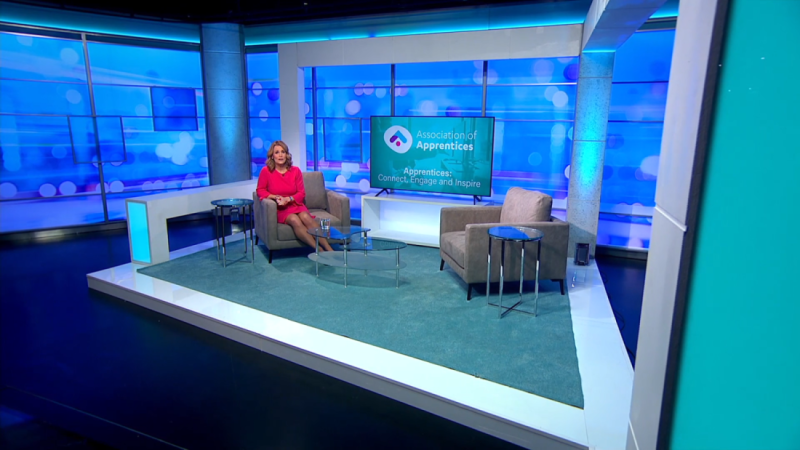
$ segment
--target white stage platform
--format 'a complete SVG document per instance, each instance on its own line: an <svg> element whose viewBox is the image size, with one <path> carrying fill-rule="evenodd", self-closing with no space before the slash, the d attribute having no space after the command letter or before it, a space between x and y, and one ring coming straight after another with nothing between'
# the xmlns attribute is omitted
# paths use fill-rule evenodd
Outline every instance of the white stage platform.
<svg viewBox="0 0 800 450"><path fill-rule="evenodd" d="M624 449L626 444L633 371L611 309L596 265L575 266L570 262L567 281L571 305L573 326L585 405L583 410L574 407L311 327L138 273L135 269L144 266L130 263L86 275L89 287L169 316L295 363L525 447L541 449L579 448ZM171 259L212 247L214 241L171 252ZM477 295L472 301L485 302L485 298Z"/></svg>

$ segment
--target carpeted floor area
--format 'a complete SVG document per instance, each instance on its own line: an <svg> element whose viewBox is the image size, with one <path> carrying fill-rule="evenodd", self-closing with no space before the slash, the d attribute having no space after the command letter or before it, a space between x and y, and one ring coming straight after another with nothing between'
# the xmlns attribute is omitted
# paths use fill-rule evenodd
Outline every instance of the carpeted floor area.
<svg viewBox="0 0 800 450"><path fill-rule="evenodd" d="M400 287L395 289L395 272L370 271L366 277L363 271L350 270L346 289L343 283L343 269L320 266L320 276L315 278L314 263L307 258L305 250L275 252L271 266L267 261L264 247L257 248L255 265L240 260L223 268L213 248L139 270L141 273L314 327L577 407L583 408L583 398L571 320L568 295L560 295L558 284L545 281L540 284L539 316L513 312L498 321L497 309L486 305L485 297L474 294L471 302L466 302L466 286L452 270L439 271L439 250L434 248L410 246L401 251L401 259L409 264L400 273ZM241 244L229 247L229 258L241 255ZM532 291L525 299L533 300ZM515 291L507 286L507 293Z"/></svg>

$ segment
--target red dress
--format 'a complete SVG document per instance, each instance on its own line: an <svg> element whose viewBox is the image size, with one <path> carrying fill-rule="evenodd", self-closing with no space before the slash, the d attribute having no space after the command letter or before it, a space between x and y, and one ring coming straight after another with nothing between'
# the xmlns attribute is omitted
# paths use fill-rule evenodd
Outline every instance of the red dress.
<svg viewBox="0 0 800 450"><path fill-rule="evenodd" d="M295 201L282 206L278 204L277 211L277 219L279 223L285 223L286 218L291 214L298 214L302 212L308 212L308 208L304 205L305 193L303 178L302 173L296 166L291 167L283 174L279 173L277 170L270 172L269 168L265 166L260 173L257 186L257 193L260 199L262 200L270 195L277 195L286 197L293 196Z"/></svg>

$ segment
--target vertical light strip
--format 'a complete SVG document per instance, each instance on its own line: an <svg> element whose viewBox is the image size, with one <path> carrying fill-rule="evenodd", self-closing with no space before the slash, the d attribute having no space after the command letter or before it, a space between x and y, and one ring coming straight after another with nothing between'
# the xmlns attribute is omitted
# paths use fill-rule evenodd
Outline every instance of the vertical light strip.
<svg viewBox="0 0 800 450"><path fill-rule="evenodd" d="M132 261L136 262L151 263L151 259L148 220L146 204L137 202L126 201L127 209L129 232L131 244Z"/></svg>

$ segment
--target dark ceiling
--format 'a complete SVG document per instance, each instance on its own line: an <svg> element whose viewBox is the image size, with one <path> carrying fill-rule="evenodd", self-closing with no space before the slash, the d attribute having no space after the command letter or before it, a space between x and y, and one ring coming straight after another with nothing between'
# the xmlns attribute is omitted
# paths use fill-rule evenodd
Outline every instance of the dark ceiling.
<svg viewBox="0 0 800 450"><path fill-rule="evenodd" d="M247 25L292 22L319 19L379 14L393 14L436 9L490 5L532 3L553 3L575 0L335 0L331 1L319 0L238 0L196 1L187 3L164 0L159 2L152 0L69 0L65 1L11 0L15 3L71 10L140 18L154 20L187 22L192 23L225 22L239 23Z"/></svg>

